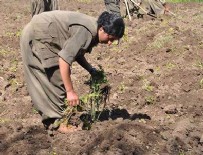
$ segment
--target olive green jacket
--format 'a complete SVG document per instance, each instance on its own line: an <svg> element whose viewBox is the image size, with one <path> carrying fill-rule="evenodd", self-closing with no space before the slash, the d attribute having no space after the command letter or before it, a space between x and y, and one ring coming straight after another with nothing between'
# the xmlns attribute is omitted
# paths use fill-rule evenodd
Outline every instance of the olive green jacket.
<svg viewBox="0 0 203 155"><path fill-rule="evenodd" d="M91 51L90 45L92 40L96 37L97 33L97 23L95 18L88 16L84 14L75 12L67 11L63 11L55 10L57 11L45 12L34 16L30 22L32 26L33 30L33 47L32 52L40 59L46 69L47 68L52 67L58 65L58 56L62 57L65 61L71 65L73 61L75 61L76 57L85 53Z"/></svg>

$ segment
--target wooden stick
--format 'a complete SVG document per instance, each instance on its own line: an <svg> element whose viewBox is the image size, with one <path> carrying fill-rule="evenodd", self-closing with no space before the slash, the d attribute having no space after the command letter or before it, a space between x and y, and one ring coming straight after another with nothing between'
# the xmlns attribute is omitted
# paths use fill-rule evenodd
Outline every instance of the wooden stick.
<svg viewBox="0 0 203 155"><path fill-rule="evenodd" d="M176 14L169 10L167 11L174 16L176 16Z"/></svg>
<svg viewBox="0 0 203 155"><path fill-rule="evenodd" d="M138 7L142 10L147 14L147 11L144 9L138 4L133 0L129 0L132 2Z"/></svg>
<svg viewBox="0 0 203 155"><path fill-rule="evenodd" d="M127 11L130 21L132 20L130 14L128 5L127 0L125 0L125 3Z"/></svg>

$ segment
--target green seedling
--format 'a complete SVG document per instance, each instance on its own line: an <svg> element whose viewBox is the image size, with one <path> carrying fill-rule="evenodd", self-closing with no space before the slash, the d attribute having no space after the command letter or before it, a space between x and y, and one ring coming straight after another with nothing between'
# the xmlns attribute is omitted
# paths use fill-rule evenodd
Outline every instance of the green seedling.
<svg viewBox="0 0 203 155"><path fill-rule="evenodd" d="M38 114L39 112L37 109L33 108L32 109L32 113L34 114Z"/></svg>
<svg viewBox="0 0 203 155"><path fill-rule="evenodd" d="M203 88L203 77L200 81L200 88Z"/></svg>
<svg viewBox="0 0 203 155"><path fill-rule="evenodd" d="M48 154L50 155L57 155L57 153L52 151L52 152Z"/></svg>
<svg viewBox="0 0 203 155"><path fill-rule="evenodd" d="M159 67L158 65L155 69L155 71L159 72L161 69L160 65Z"/></svg>
<svg viewBox="0 0 203 155"><path fill-rule="evenodd" d="M9 71L14 72L18 71L17 70L18 65L18 61L17 60L13 60L10 64L11 64L9 70Z"/></svg>
<svg viewBox="0 0 203 155"><path fill-rule="evenodd" d="M185 155L184 151L180 150L182 151L179 151L179 155Z"/></svg>
<svg viewBox="0 0 203 155"><path fill-rule="evenodd" d="M0 49L0 56L5 56L9 54L11 52L9 51L4 49Z"/></svg>
<svg viewBox="0 0 203 155"><path fill-rule="evenodd" d="M10 37L10 38L14 36L16 34L12 32L6 32L5 36Z"/></svg>
<svg viewBox="0 0 203 155"><path fill-rule="evenodd" d="M165 64L166 68L169 69L173 69L176 65L172 63L168 62L169 63Z"/></svg>
<svg viewBox="0 0 203 155"><path fill-rule="evenodd" d="M91 76L90 81L89 79L88 83L90 87L90 91L88 94L84 95L80 98L80 103L78 106L72 107L68 106L68 104L67 100L65 101L66 105L67 105L62 118L57 124L58 125L61 123L70 124L71 117L77 113L81 113L80 118L83 123L82 129L86 129L90 130L92 123L97 122L101 113L104 109L106 105L106 102L109 96L110 86L108 85L108 81L104 72L101 66L100 67L100 68L94 76Z"/></svg>
<svg viewBox="0 0 203 155"><path fill-rule="evenodd" d="M143 87L142 88L147 91L149 92L153 91L154 87L150 85L150 82L148 80L144 79L143 82Z"/></svg>
<svg viewBox="0 0 203 155"><path fill-rule="evenodd" d="M89 125L94 122L98 120L101 113L105 107L106 106L106 102L109 96L110 90L110 86L108 85L108 81L104 72L104 71L101 66L99 66L100 70L98 70L96 75L92 76L89 81L90 86L90 90L89 94L85 95L81 97L81 108L85 110L89 116L90 116L89 118L87 117L83 120L87 123L83 125L87 125L89 130Z"/></svg>
<svg viewBox="0 0 203 155"><path fill-rule="evenodd" d="M123 82L118 86L118 88L119 92L123 93L126 89L126 87Z"/></svg>
<svg viewBox="0 0 203 155"><path fill-rule="evenodd" d="M9 119L4 118L6 119L2 118L0 118L0 124L2 124L7 123L12 121Z"/></svg>
<svg viewBox="0 0 203 155"><path fill-rule="evenodd" d="M203 69L203 62L199 61L194 65L197 67L201 69Z"/></svg>
<svg viewBox="0 0 203 155"><path fill-rule="evenodd" d="M145 103L150 104L154 104L156 100L154 96L148 96L146 97L145 98Z"/></svg>
<svg viewBox="0 0 203 155"><path fill-rule="evenodd" d="M22 33L22 30L18 30L15 35L18 37L20 37Z"/></svg>
<svg viewBox="0 0 203 155"><path fill-rule="evenodd" d="M22 33L22 29L20 29L15 32L6 32L5 36L12 38L13 37L20 37Z"/></svg>

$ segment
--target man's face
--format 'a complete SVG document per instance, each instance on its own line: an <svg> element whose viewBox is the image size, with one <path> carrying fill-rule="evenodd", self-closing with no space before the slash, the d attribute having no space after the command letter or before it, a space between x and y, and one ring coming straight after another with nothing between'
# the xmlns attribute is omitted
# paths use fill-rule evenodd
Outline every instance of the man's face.
<svg viewBox="0 0 203 155"><path fill-rule="evenodd" d="M102 27L100 28L99 29L98 33L99 39L99 43L101 43L110 45L114 42L112 41L118 40L118 38L108 34L105 32L104 31Z"/></svg>

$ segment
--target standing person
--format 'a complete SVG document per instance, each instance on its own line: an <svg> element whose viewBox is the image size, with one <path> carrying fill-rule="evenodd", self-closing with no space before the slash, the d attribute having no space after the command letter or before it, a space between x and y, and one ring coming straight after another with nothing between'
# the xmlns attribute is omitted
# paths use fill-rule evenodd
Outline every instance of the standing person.
<svg viewBox="0 0 203 155"><path fill-rule="evenodd" d="M169 9L168 4L164 1L166 0L131 0L127 0L127 4L129 8L130 14L134 14L132 13L139 14L149 14L160 15L166 13ZM108 12L114 13L121 16L120 7L120 0L104 0L106 8ZM135 2L136 4L132 3Z"/></svg>
<svg viewBox="0 0 203 155"><path fill-rule="evenodd" d="M165 0L141 0L141 2L139 6L143 8L145 10L143 10L138 7L138 13L141 14L146 14L146 13L148 14L161 15L166 13L169 9L168 5Z"/></svg>
<svg viewBox="0 0 203 155"><path fill-rule="evenodd" d="M121 16L120 9L120 0L104 0L105 5L108 12L113 13L119 16Z"/></svg>
<svg viewBox="0 0 203 155"><path fill-rule="evenodd" d="M58 4L58 0L31 0L31 12L32 16L33 16L37 14L39 14L43 12L48 11L58 10L59 8Z"/></svg>
<svg viewBox="0 0 203 155"><path fill-rule="evenodd" d="M71 79L71 64L76 61L78 63L91 74L95 73L95 69L87 62L85 55L88 51L90 53L92 48L99 43L111 45L114 40L117 40L123 37L125 27L123 19L117 15L106 12L103 12L99 17L97 21L97 19L81 13L68 11L61 11L57 10L55 11L45 12L34 16L24 29L20 41L24 72L29 94L35 107L37 108L42 116L42 121L47 128L49 127L63 133L74 131L76 127L69 128L63 124L54 127L53 125L62 118L63 112L66 107L64 100L67 99L69 106L75 106L79 104L79 98L77 92L75 92Z"/></svg>

